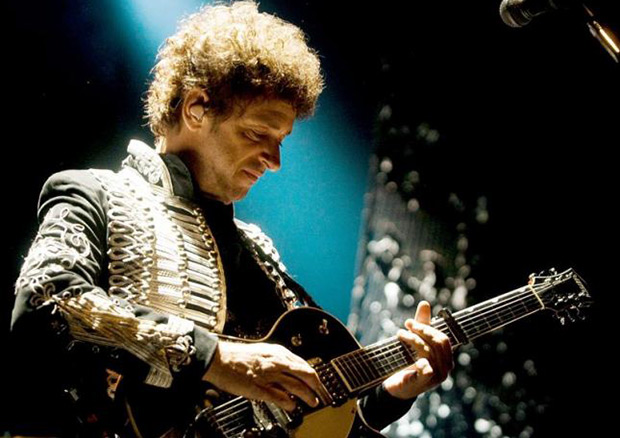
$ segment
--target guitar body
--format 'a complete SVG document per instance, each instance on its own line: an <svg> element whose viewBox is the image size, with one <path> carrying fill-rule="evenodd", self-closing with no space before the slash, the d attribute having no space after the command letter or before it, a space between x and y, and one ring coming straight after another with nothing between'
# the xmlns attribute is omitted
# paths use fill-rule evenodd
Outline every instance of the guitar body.
<svg viewBox="0 0 620 438"><path fill-rule="evenodd" d="M243 431L256 425L251 416L239 417L247 424L222 432L220 423L212 421L213 414L218 411L218 403L214 402L212 407L203 410L198 400L182 400L182 395L172 390L149 388L146 392L125 388L122 394L135 435L146 437L156 436L161 437L229 438L243 437ZM280 344L307 361L315 367L328 363L333 359L347 353L360 349L360 345L341 322L324 311L315 308L303 307L288 311L281 316L264 339L249 342L266 342ZM367 427L357 413L358 407L356 398L351 398L342 404L315 409L304 406L305 411L300 424L279 433L272 432L263 436L306 438L327 437L333 438L362 437L381 437L381 435ZM196 415L201 410L200 419L188 430ZM223 403L231 400L231 396L221 397Z"/></svg>

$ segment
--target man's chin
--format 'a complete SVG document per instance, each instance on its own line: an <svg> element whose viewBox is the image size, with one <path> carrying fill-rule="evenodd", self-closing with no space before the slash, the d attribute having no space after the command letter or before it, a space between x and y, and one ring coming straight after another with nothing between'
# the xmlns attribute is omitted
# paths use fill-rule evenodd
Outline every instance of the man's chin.
<svg viewBox="0 0 620 438"><path fill-rule="evenodd" d="M230 201L226 203L228 204L232 202L235 202L243 200L248 194L250 190L253 186L251 185L252 186L242 188L236 191L235 192L230 198Z"/></svg>

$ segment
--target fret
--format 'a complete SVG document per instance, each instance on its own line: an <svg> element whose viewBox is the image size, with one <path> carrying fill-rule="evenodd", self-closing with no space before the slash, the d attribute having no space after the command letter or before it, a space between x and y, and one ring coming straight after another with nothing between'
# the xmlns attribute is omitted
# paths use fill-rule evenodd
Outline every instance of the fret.
<svg viewBox="0 0 620 438"><path fill-rule="evenodd" d="M454 317L464 331L467 335L469 339L474 339L484 334L486 334L535 312L542 309L538 302L527 288L521 288L516 290L479 304L463 311L454 313Z"/></svg>
<svg viewBox="0 0 620 438"><path fill-rule="evenodd" d="M408 364L414 364L417 358L416 356L416 352L412 350L409 346L402 344L402 351L404 352L405 360L406 360Z"/></svg>
<svg viewBox="0 0 620 438"><path fill-rule="evenodd" d="M346 366L350 376L352 376L352 383L353 383L357 386L361 385L365 380L361 375L361 373L357 373L355 365L349 358L348 360L348 356L346 356L342 358L341 363L346 364Z"/></svg>
<svg viewBox="0 0 620 438"><path fill-rule="evenodd" d="M376 371L376 374L374 379L389 375L407 364L404 360L401 350L397 352L388 350L379 355L370 356L370 365L374 367ZM381 367L381 369L377 369L377 365Z"/></svg>
<svg viewBox="0 0 620 438"><path fill-rule="evenodd" d="M380 377L386 371L382 370L386 367L386 365L383 360L379 357L372 356L368 350L362 350L362 354L354 356L359 356L360 361L359 362L360 367L368 371L367 376L366 382L373 381Z"/></svg>
<svg viewBox="0 0 620 438"><path fill-rule="evenodd" d="M376 370L375 379L379 377L389 375L396 369L402 366L402 356L397 355L400 353L397 348L397 346L391 344L382 345L378 347L367 349L364 354L367 358L368 365ZM377 369L378 365L382 369Z"/></svg>
<svg viewBox="0 0 620 438"><path fill-rule="evenodd" d="M415 357L413 353L399 341L395 337L342 356L333 360L335 367L343 379L350 392L357 392L375 383L384 379L395 372L406 367L414 362Z"/></svg>
<svg viewBox="0 0 620 438"><path fill-rule="evenodd" d="M489 333L542 309L543 308L529 287L523 287L466 309L456 312L452 316L460 329L466 336L468 340L472 340L484 334ZM448 336L453 347L456 348L460 343L450 329L446 321L442 318L434 318L431 325Z"/></svg>
<svg viewBox="0 0 620 438"><path fill-rule="evenodd" d="M489 320L486 316L482 316L481 319L483 323L485 323L488 329L493 329L493 326Z"/></svg>
<svg viewBox="0 0 620 438"><path fill-rule="evenodd" d="M376 378L372 376L372 372L374 369L368 362L367 358L364 357L365 351L363 349L346 356L352 363L354 367L354 371L356 368L359 376L359 382L363 384Z"/></svg>
<svg viewBox="0 0 620 438"><path fill-rule="evenodd" d="M521 301L521 303L520 303L525 311L528 312L529 310L527 305L525 301Z"/></svg>
<svg viewBox="0 0 620 438"><path fill-rule="evenodd" d="M354 388L358 387L361 383L353 371L349 364L343 359L347 356L345 355L332 360L332 363L334 368L340 376L345 385L350 392L352 392Z"/></svg>

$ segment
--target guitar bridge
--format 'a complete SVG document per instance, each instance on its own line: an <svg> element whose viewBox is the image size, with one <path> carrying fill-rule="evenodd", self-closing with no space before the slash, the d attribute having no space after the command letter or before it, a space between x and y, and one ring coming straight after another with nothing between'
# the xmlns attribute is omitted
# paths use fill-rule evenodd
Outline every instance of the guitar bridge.
<svg viewBox="0 0 620 438"><path fill-rule="evenodd" d="M254 421L260 432L259 437L289 437L288 432L296 427L301 423L301 419L296 414L291 414L273 403L268 402L252 401L252 408L254 416Z"/></svg>

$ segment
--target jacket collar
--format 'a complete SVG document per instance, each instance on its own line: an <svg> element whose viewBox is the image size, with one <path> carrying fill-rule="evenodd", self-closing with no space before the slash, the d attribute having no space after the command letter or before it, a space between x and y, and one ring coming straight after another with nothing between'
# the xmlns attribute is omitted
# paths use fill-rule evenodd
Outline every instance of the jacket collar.
<svg viewBox="0 0 620 438"><path fill-rule="evenodd" d="M147 181L152 184L164 189L165 193L171 196L175 196L190 200L195 200L194 182L188 168L178 156L171 154L160 154L153 148L140 140L132 139L127 148L128 156L123 162L123 167L129 167L135 170Z"/></svg>
<svg viewBox="0 0 620 438"><path fill-rule="evenodd" d="M189 169L179 156L172 154L159 154L154 148L139 140L132 139L127 148L128 156L123 162L123 167L131 167L142 175L148 182L161 188L170 196L175 196L195 202L211 210L216 209L231 218L235 216L233 205L227 205L209 198L200 191Z"/></svg>

